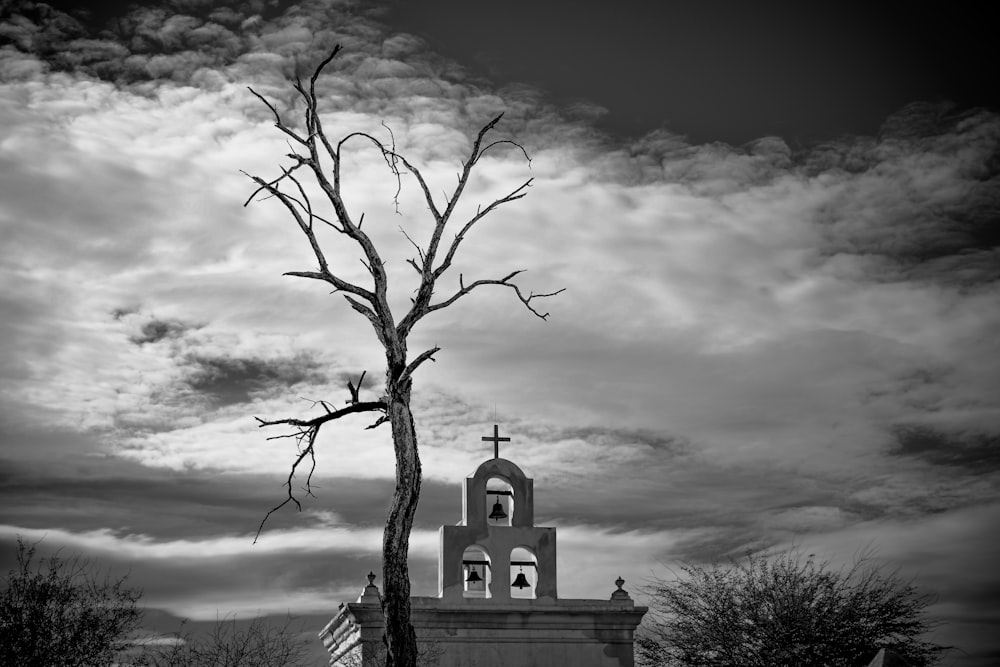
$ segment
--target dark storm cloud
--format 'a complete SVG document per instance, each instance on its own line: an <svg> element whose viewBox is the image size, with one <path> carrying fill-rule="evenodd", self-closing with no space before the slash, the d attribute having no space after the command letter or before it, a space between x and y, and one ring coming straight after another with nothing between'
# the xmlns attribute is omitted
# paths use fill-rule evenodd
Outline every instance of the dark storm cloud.
<svg viewBox="0 0 1000 667"><path fill-rule="evenodd" d="M890 451L893 455L916 458L935 465L957 468L971 474L986 475L1000 470L1000 435L981 433L949 433L926 426L912 425L898 425L891 429L897 445Z"/></svg>
<svg viewBox="0 0 1000 667"><path fill-rule="evenodd" d="M679 454L691 451L690 443L686 443L676 436L651 431L616 429L598 426L588 426L586 427L571 427L547 433L548 437L560 439L580 439L598 446L605 444L625 444L651 448L664 453Z"/></svg>
<svg viewBox="0 0 1000 667"><path fill-rule="evenodd" d="M38 3L27 0L16 0L5 3L0 9L0 36L22 51L40 54L53 54L57 52L69 42L75 39L83 39L87 33L85 27L73 17L44 3Z"/></svg>
<svg viewBox="0 0 1000 667"><path fill-rule="evenodd" d="M960 286L989 285L1000 277L1000 114L982 109L958 110L951 104L912 103L888 118L877 136L846 136L809 147L792 148L779 137L765 137L737 147L721 143L695 145L668 130L657 130L631 143L627 151L609 152L607 146L574 142L580 159L591 159L593 150L604 157L594 165L604 178L635 186L658 183L679 184L702 199L713 199L722 207L733 206L740 197L751 203L762 193L779 193L790 202L801 196L800 231L813 227L822 240L817 260L854 258L872 282L931 282Z"/></svg>
<svg viewBox="0 0 1000 667"><path fill-rule="evenodd" d="M997 279L1000 207L1000 115L982 110L955 113L949 105L920 104L907 106L887 120L878 138L850 138L812 150L802 158L814 177L835 179L844 183L841 191L817 219L827 239L827 252L883 258L883 262L870 273L877 280L928 280L966 284L989 283ZM838 173L853 174L847 179Z"/></svg>
<svg viewBox="0 0 1000 667"><path fill-rule="evenodd" d="M876 165L878 161L876 152L877 140L875 136L852 136L824 142L810 148L799 156L799 161L806 175L813 177L828 171L836 171L854 174L862 173Z"/></svg>
<svg viewBox="0 0 1000 667"><path fill-rule="evenodd" d="M7 427L0 431L6 450L0 461L0 523L28 529L62 529L76 534L109 529L120 535L143 535L156 542L183 539L210 539L219 535L242 534L250 540L267 511L284 498L284 471L272 475L219 473L211 470L178 470L148 466L100 453L98 440L68 431L18 430ZM384 522L393 488L392 480L364 480L341 477L324 477L316 481L309 509L331 508L348 525L379 526ZM416 526L433 530L443 523L452 523L461 506L457 485L425 482ZM320 521L315 515L288 510L272 516L264 531L310 528ZM25 447L33 451L31 459L23 454Z"/></svg>
<svg viewBox="0 0 1000 667"><path fill-rule="evenodd" d="M23 1L12 3L7 10L9 17L3 34L21 50L42 58L58 70L81 71L100 78L124 82L145 80L165 75L179 81L186 81L200 67L226 65L247 47L246 40L212 19L218 19L236 27L253 15L251 5L244 3L164 3L158 7L135 6L127 13L104 26L88 27L86 17L81 21L44 3Z"/></svg>
<svg viewBox="0 0 1000 667"><path fill-rule="evenodd" d="M178 320L160 320L154 318L142 324L138 333L130 336L131 342L140 345L159 342L166 339L178 339L189 330L200 328L196 325ZM115 319L121 319L121 316L129 314L128 311L121 310L115 312L121 314Z"/></svg>
<svg viewBox="0 0 1000 667"><path fill-rule="evenodd" d="M796 536L802 539L860 521L889 516L893 508L862 501L853 495L865 485L841 477L756 465L728 467L701 460L675 460L666 466L647 462L648 470L629 470L627 465L608 469L603 477L563 481L556 485L541 485L536 492L536 514L544 524L597 524L622 530L675 531L682 533L670 545L670 559L704 561L773 546Z"/></svg>
<svg viewBox="0 0 1000 667"><path fill-rule="evenodd" d="M122 14L103 21L65 6L63 12L43 3L21 0L6 7L2 34L20 51L41 58L55 70L77 72L125 85L166 79L181 83L205 83L206 69L222 71L239 63L238 70L244 73L255 71L253 55L278 57L269 61L265 69L273 71L275 64L287 75L296 71L298 58L311 60L316 52L327 52L338 40L354 50L372 50L373 29L363 16L377 11L359 9L358 3L312 1L294 4L286 2L192 2L169 0L154 4L132 5Z"/></svg>
<svg viewBox="0 0 1000 667"><path fill-rule="evenodd" d="M4 454L0 460L0 523L28 528L59 528L74 532L83 532L110 528L118 531L149 534L159 539L168 539L192 533L208 536L231 530L235 524L245 530L251 530L270 501L267 485L248 485L238 477L219 476L211 472L200 473L148 467L103 453L103 438L69 431L40 428L25 429L7 425L0 428L0 438L4 443Z"/></svg>
<svg viewBox="0 0 1000 667"><path fill-rule="evenodd" d="M208 323L197 323L178 318L163 318L145 313L141 307L117 308L112 314L116 325L131 343L146 353L158 357L163 365L160 373L144 381L144 390L151 401L163 408L172 407L170 418L155 419L142 409L119 409L116 424L130 432L165 432L185 427L196 412L219 410L230 406L252 402L256 398L283 392L295 393L297 386L326 384L328 375L322 370L324 363L312 352L276 349L268 353L244 353L238 336L220 333ZM129 393L137 387L119 387L118 392ZM336 381L346 386L347 376L337 376ZM365 387L373 383L366 378Z"/></svg>
<svg viewBox="0 0 1000 667"><path fill-rule="evenodd" d="M254 394L277 388L290 388L303 382L322 383L326 377L320 370L322 364L304 355L290 358L276 359L235 358L227 357L202 357L195 355L184 360L186 367L185 383L195 392L208 397L214 405L222 406L248 402Z"/></svg>
<svg viewBox="0 0 1000 667"><path fill-rule="evenodd" d="M189 3L165 2L149 6L135 6L97 31L67 14L29 1L14 4L9 32L18 53L34 55L54 70L84 74L115 83L141 95L153 92L164 81L215 89L226 81L254 85L284 112L290 107L286 78L306 72L338 43L345 51L328 69L329 80L324 84L328 94L355 111L387 115L410 124L440 122L455 127L456 104L461 129L474 131L488 118L505 109L510 131L535 134L544 147L568 136L564 129L550 122L554 108L541 109L537 94L509 86L503 99L483 89L487 81L472 83L463 68L427 51L425 42L408 34L385 35L385 27L374 21L380 10L357 3L311 0L300 3ZM33 78L43 73L11 51L0 64L10 76ZM250 114L268 118L268 111L254 106Z"/></svg>
<svg viewBox="0 0 1000 667"><path fill-rule="evenodd" d="M609 174L633 183L665 182L683 184L706 196L716 196L737 191L749 190L769 183L778 177L787 175L793 164L792 151L783 139L776 137L764 137L738 147L720 142L705 144L693 144L683 137L665 130L656 130L631 143L629 147L629 162L620 174Z"/></svg>
<svg viewBox="0 0 1000 667"><path fill-rule="evenodd" d="M276 488L270 498L265 486L259 487L259 492L248 487L246 478L144 468L138 464L107 466L107 459L77 460L73 477L13 466L19 477L3 480L0 492L6 507L4 523L26 529L60 529L76 533L109 529L120 535L142 534L156 541L183 538L203 539L232 532L251 534L280 493ZM115 472L107 471L107 467L117 468Z"/></svg>

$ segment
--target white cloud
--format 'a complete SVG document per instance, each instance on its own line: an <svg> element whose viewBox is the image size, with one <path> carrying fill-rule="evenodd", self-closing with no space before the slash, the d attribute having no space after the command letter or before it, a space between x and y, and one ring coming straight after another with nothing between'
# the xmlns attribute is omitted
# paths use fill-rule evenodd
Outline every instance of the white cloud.
<svg viewBox="0 0 1000 667"><path fill-rule="evenodd" d="M780 144L763 142L746 153L720 146L690 147L668 137L641 145L639 154L547 144L527 169L514 151L481 162L461 214L535 176L529 197L501 209L473 232L454 271L477 277L528 267L520 282L531 289L569 288L546 306L554 316L545 326L521 310L508 292L486 290L421 325L415 342L445 345L440 359L454 369L488 367L500 360L517 373L491 374L427 370L428 381L472 391L473 403L489 404L488 392L529 413L545 403L554 415L614 408L604 419L672 430L717 452L770 449L807 460L827 451L831 437L876 450L889 411L905 407L882 398L876 414L862 403L872 386L891 387L895 377L926 362L964 379L952 414L962 420L976 404L984 428L994 426L995 413L986 408L997 370L987 361L996 290L918 281L882 281L877 258L845 252L826 254L823 248L859 233L878 233L882 212L893 222L904 202L890 186L901 179L933 200L953 200L978 152L964 150L954 134L934 144L865 149L886 167L857 174L836 170L807 175L791 167ZM314 286L278 280L280 271L312 264L302 241L273 204L237 205L249 188L237 169L274 174L274 157L283 151L280 134L245 117L255 101L234 84L211 90L163 83L141 96L84 78L55 73L38 82L8 83L11 99L25 99L29 115L10 107L6 149L28 159L9 164L4 214L12 234L14 280L34 282L30 307L23 296L10 296L31 314L21 333L58 347L59 353L38 363L22 395L38 405L64 405L68 423L106 424L115 410L109 394L136 385L149 397L178 374L162 351L132 351L107 320L107 312L134 304L158 316L210 322L217 331L271 330L303 349L337 339L337 351L373 348L360 359L378 359L365 324ZM389 269L406 281L409 249L396 224L418 237L427 224L417 187L406 182L400 218L392 213L390 181L376 154L359 149L347 187L353 210L367 213L372 234L394 256ZM467 147L449 101L418 95L406 99L429 114L409 113L398 127L399 145L432 147L426 173L434 191L453 180L457 161ZM222 433L243 439L247 431L222 422L159 435L161 452L180 452L171 442L208 437L189 454L159 459L177 466L217 450L225 461ZM346 107L327 116L328 126L380 131L378 116ZM637 183L612 177L657 154L662 173ZM399 81L403 71L371 59L358 66L374 81ZM363 268L354 259L331 252L347 278L363 280ZM300 26L269 33L282 44L297 43ZM40 177L54 186L46 199L29 195ZM432 74L421 67L405 70L408 87ZM143 369L126 372L110 359L131 359ZM978 118L970 136L983 137L989 122ZM78 403L83 386L104 394ZM336 88L351 82L344 70L329 82ZM342 103L352 104L367 94L354 90ZM57 317L37 301L60 304ZM559 365L530 365L561 358ZM69 287L88 284L85 294ZM557 346L575 346L561 356Z"/></svg>

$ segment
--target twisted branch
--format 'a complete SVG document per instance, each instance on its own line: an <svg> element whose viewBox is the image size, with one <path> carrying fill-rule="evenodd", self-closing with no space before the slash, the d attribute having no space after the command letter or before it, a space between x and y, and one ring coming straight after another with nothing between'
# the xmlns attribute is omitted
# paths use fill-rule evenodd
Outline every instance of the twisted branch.
<svg viewBox="0 0 1000 667"><path fill-rule="evenodd" d="M464 285L464 280L461 273L459 279L460 289L449 298L441 302L427 307L427 312L432 312L447 307L476 288L486 285L498 285L513 289L519 299L527 309L542 320L547 320L549 312L542 313L536 310L531 304L532 300L538 298L552 297L565 291L565 287L550 293L539 293L529 292L528 296L524 295L519 286L508 281L524 271L517 270L498 280L492 279L479 279L468 285Z"/></svg>
<svg viewBox="0 0 1000 667"><path fill-rule="evenodd" d="M347 384L350 398L346 407L335 410L325 401L314 401L314 405L321 404L326 413L312 419L286 418L271 420L255 417L259 428L278 425L286 425L294 428L291 432L268 437L267 440L291 438L295 440L298 448L298 455L292 465L284 485L287 493L283 500L268 511L258 527L254 540L256 542L268 518L289 503L293 503L298 511L301 511L301 502L295 495L292 483L298 471L299 467L308 456L310 460L310 466L303 489L308 496L312 496L311 481L316 466L315 453L315 442L323 424L356 413L378 411L385 413L387 406L384 400L360 402L358 394L365 375L363 371L356 386L349 380ZM373 427L384 421L384 413Z"/></svg>

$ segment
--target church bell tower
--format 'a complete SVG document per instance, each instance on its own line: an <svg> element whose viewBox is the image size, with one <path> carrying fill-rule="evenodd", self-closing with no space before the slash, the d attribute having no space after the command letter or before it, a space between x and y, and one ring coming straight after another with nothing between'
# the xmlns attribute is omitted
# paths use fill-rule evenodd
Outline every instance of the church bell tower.
<svg viewBox="0 0 1000 667"><path fill-rule="evenodd" d="M507 604L523 600L557 600L556 529L552 527L535 527L533 483L515 463L499 457L499 443L510 439L500 437L496 425L493 434L482 439L494 442L494 458L484 461L463 484L463 515L460 525L440 527L439 596L444 601L458 601L464 598L475 598Z"/></svg>
<svg viewBox="0 0 1000 667"><path fill-rule="evenodd" d="M571 665L575 667L634 667L633 633L648 608L635 605L618 576L609 599L559 599L557 592L556 528L535 526L533 482L516 464L499 456L499 444L511 440L500 436L498 426L493 426L493 435L481 438L494 444L493 458L482 462L471 476L464 480L462 492L462 521L457 525L443 525L439 531L438 596L432 597L411 596L411 619L421 652L420 663L440 667L478 667ZM319 635L330 654L332 667L373 667L384 663L382 601L372 573L361 596L353 603L344 603Z"/></svg>

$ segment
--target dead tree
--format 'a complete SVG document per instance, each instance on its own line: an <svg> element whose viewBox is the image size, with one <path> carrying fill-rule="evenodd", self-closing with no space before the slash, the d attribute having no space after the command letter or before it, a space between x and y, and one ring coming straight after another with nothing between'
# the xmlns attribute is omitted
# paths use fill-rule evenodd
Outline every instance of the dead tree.
<svg viewBox="0 0 1000 667"><path fill-rule="evenodd" d="M499 114L480 129L459 174L456 188L441 208L434 202L429 185L418 168L396 150L394 141L387 144L364 132L353 132L334 142L323 129L316 86L321 73L340 51L339 45L316 68L307 84L297 78L293 87L304 104L304 130L285 122L277 108L256 91L250 90L274 114L275 126L291 140L290 166L282 166L280 175L270 180L247 174L258 186L246 203L262 194L281 202L309 243L318 265L314 269L283 274L320 281L333 287L333 292L342 295L352 309L368 319L386 355L385 394L377 400L363 401L359 396L361 385L348 382L349 401L345 407L334 409L329 402L319 401L324 413L312 418L257 419L260 427L284 425L291 430L271 438L292 438L300 447L287 479L287 497L265 516L261 529L270 514L289 503L302 508L292 486L301 465L308 460L305 493L315 468L315 442L323 424L351 414L374 411L379 417L369 428L390 423L396 463L396 483L383 537L383 609L386 631L387 664L393 667L414 667L417 655L416 638L410 620L410 587L407 562L409 538L421 486L421 465L410 402L415 371L441 349L435 346L410 358L407 347L408 335L425 316L447 307L478 288L491 285L510 289L531 313L544 320L549 315L536 309L534 299L556 295L563 290L544 294L526 293L512 280L522 271L513 271L500 278L479 279L466 283L460 274L457 289L444 298L435 298L435 286L449 268L471 228L496 208L525 196L531 179L448 228L474 167L488 150L509 147L529 157L520 144L509 140L486 140L503 115ZM421 246L406 235L417 254L406 261L419 275L419 285L408 312L398 319L389 307L389 281L380 252L362 226L363 215L355 220L345 203L341 187L342 154L349 142L363 141L381 153L398 186L404 173L412 176L419 185L433 220L429 240ZM371 280L362 286L343 279L328 262L315 232L323 227L331 228L358 251ZM300 176L305 174L322 191L323 202L311 202ZM445 240L445 230L458 230L450 240Z"/></svg>

